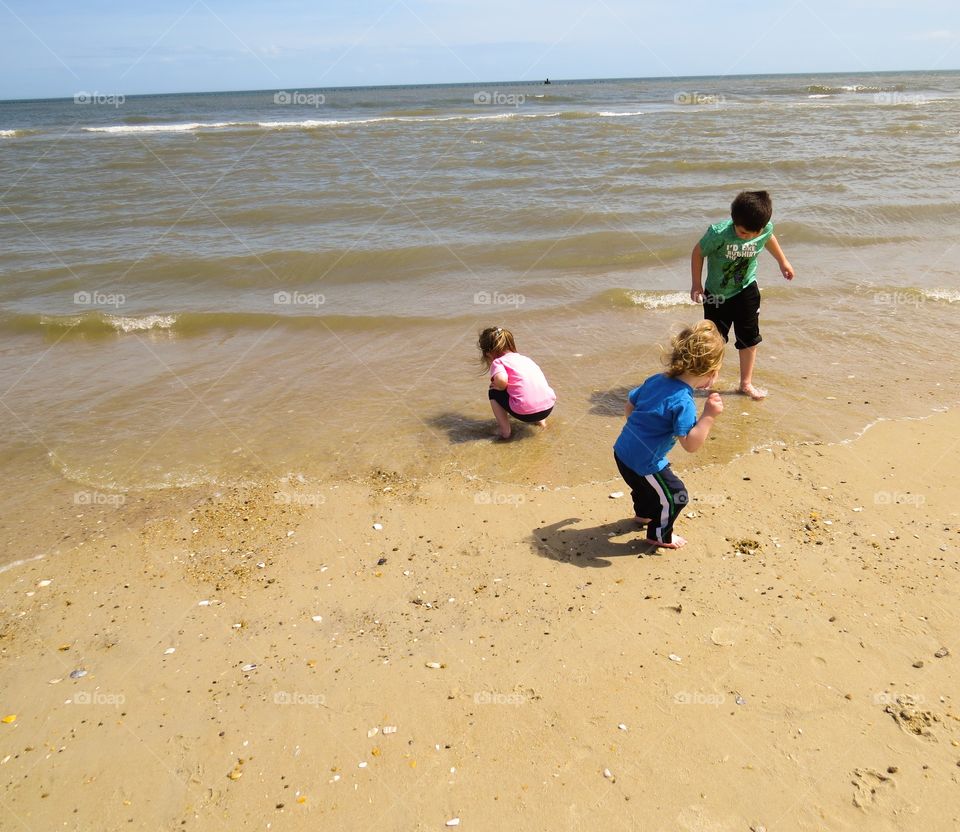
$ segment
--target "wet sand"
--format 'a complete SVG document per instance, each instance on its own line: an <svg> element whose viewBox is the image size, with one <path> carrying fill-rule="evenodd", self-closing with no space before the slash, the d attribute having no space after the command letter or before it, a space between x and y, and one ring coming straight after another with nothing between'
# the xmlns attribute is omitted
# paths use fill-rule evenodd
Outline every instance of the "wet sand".
<svg viewBox="0 0 960 832"><path fill-rule="evenodd" d="M881 423L850 444L777 447L693 471L678 448L673 459L694 500L677 525L690 544L679 552L649 554L627 519L632 513L621 481L567 488L515 486L452 475L420 480L383 471L343 483L286 482L274 490L234 490L199 501L189 513L144 512L141 524L64 541L58 553L0 573L3 598L0 811L3 829L325 829L431 830L458 822L462 829L841 830L946 830L960 825L960 707L958 596L960 591L959 414L951 412L925 420Z"/></svg>

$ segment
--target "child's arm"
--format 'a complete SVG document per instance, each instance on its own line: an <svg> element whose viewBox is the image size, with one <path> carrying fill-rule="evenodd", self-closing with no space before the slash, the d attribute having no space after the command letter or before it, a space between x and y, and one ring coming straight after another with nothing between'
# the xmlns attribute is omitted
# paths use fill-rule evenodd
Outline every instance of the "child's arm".
<svg viewBox="0 0 960 832"><path fill-rule="evenodd" d="M507 388L508 384L508 378L506 373L498 373L491 377L490 383L490 387L499 390L503 390Z"/></svg>
<svg viewBox="0 0 960 832"><path fill-rule="evenodd" d="M691 300L696 303L703 303L703 297L702 272L704 259L699 242L694 247L691 256L692 285L690 293Z"/></svg>
<svg viewBox="0 0 960 832"><path fill-rule="evenodd" d="M766 247L774 257L778 263L783 277L788 280L792 280L795 275L791 265L784 254L775 235L771 235L767 243Z"/></svg>
<svg viewBox="0 0 960 832"><path fill-rule="evenodd" d="M625 406L625 419L629 419L630 416L635 408L633 404L628 399Z"/></svg>
<svg viewBox="0 0 960 832"><path fill-rule="evenodd" d="M715 419L723 410L723 403L719 393L711 393L706 400L701 417L687 435L678 437L678 441L685 450L692 453L700 449L706 440L713 425Z"/></svg>

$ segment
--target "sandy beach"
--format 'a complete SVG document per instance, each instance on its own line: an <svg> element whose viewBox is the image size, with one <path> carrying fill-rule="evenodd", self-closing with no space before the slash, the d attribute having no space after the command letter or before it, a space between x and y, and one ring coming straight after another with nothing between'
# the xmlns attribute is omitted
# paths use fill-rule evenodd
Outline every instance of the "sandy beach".
<svg viewBox="0 0 960 832"><path fill-rule="evenodd" d="M631 522L621 480L557 490L447 477L418 481L379 471L348 483L283 482L278 491L233 491L199 499L189 513L144 517L142 526L65 542L59 551L3 572L1 775L3 829L145 829L431 830L447 828L541 830L949 830L960 825L960 728L957 617L960 477L955 464L960 415L952 411L923 420L879 423L852 443L760 449L725 465L684 472L684 458L673 456L694 500L677 527L691 542L683 551L647 555Z"/></svg>

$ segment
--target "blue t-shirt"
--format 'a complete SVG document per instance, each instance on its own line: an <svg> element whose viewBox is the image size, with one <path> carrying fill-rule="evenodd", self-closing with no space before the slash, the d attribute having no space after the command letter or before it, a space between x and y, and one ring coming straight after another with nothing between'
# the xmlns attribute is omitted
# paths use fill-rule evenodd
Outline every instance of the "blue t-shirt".
<svg viewBox="0 0 960 832"><path fill-rule="evenodd" d="M614 446L615 455L628 467L639 475L647 475L655 473L667 466L666 454L672 449L678 436L686 436L697 423L697 414L692 388L686 383L662 373L649 377L641 386L630 391L628 398L634 408Z"/></svg>

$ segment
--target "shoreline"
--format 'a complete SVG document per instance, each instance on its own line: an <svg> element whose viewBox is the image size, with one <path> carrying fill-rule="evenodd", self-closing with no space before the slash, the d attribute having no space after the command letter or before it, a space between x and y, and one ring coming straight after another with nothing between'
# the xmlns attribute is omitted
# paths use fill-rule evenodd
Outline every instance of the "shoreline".
<svg viewBox="0 0 960 832"><path fill-rule="evenodd" d="M62 545L71 546L77 541L84 545L105 535L138 528L145 523L183 515L210 498L222 494L275 492L279 506L288 477L269 477L262 481L246 479L238 482L203 482L192 485L118 491L103 488L83 481L70 479L60 471L61 480L43 499L44 504L61 505L71 493L104 498L75 505L78 512L68 519L68 511L56 516L45 537L56 539L49 546L37 546L34 553L0 563L0 574L30 562L60 555ZM845 438L831 442L819 439L768 439L737 451L723 448L720 459L712 458L709 446L695 455L674 451L674 462L689 473L709 468L723 468L755 453L793 447L846 445L855 442L879 424L921 422L956 409L957 404L939 403L922 415L892 417L879 416ZM499 479L482 472L476 473L457 467L458 459L445 460L441 471L391 471L389 475L423 484L449 477L466 489L479 482L510 489L536 489L556 492L578 488L624 485L611 463L609 477L580 481L570 484L533 485L536 478ZM379 468L371 467L350 477L289 475L319 493L323 490L362 483L383 473ZM732 412L731 402L763 407L729 391L721 391L725 402ZM514 442L543 441L542 437L524 433L524 426L520 425ZM477 439L475 443L481 451L496 452L501 444ZM472 431L481 422L489 421L491 436L495 424L492 417L479 422L464 416ZM516 450L508 444L502 448L507 457ZM18 537L11 522L5 530ZM617 431L609 431L611 447ZM698 411L703 396L696 393ZM731 414L724 419L727 423L738 417ZM712 443L722 432L709 437ZM285 504L297 505L295 498Z"/></svg>
<svg viewBox="0 0 960 832"><path fill-rule="evenodd" d="M960 781L960 706L956 701L960 632L953 604L960 585L960 477L943 436L958 436L960 413L954 410L910 421L880 421L851 442L757 449L729 463L679 470L693 497L677 528L691 542L679 552L646 555L627 519L630 498L611 499L607 482L548 490L439 476L426 482L382 472L352 482L303 485L304 501L278 504L271 489L227 491L176 517L145 516L144 524L0 574L6 609L0 658L7 679L0 760L6 811L25 825L50 828L71 822L100 828L191 829L223 823L237 829L440 828L456 817L464 828L597 828L886 830L947 828L960 822L953 796Z"/></svg>
<svg viewBox="0 0 960 832"><path fill-rule="evenodd" d="M274 493L278 505L283 505L285 482L296 480L316 492L362 483L385 473L378 468L369 467L351 477L320 476L304 478L302 474L291 474L287 477L269 477L262 481L247 479L238 482L208 483L116 491L69 478L60 471L60 480L42 499L44 505L65 505L68 497L79 494L89 498L86 503L74 503L76 512L62 511L43 536L56 539L50 546L37 546L32 554L19 553L11 560L0 562L0 575L32 561L59 556L63 546L72 546L78 539L83 545L92 540L136 529L145 523L183 515L196 506L223 493ZM784 439L770 438L739 450L721 449L721 459L711 458L710 447L693 455L674 450L674 463L688 474L710 468L722 468L759 452L814 446L832 447L855 443L879 424L923 422L959 408L956 403L938 403L922 415L879 416L843 439L831 441L793 437ZM572 484L534 484L536 477L498 479L487 472L447 466L431 471L390 471L389 475L421 484L450 479L465 489L478 482L510 489L532 489L551 492L582 488L624 485L611 463L609 477L579 481ZM515 442L503 445L478 439L474 441L481 451L513 453L517 442L542 441L542 437L524 433L525 427L519 424ZM730 410L731 402L764 407L728 391L721 391ZM470 430L489 421L492 436L494 419L476 420L464 416ZM13 541L23 534L15 530L15 522L10 522L5 529ZM522 475L523 459L510 473ZM610 445L616 437L616 429L609 428ZM698 412L703 395L696 393ZM287 505L298 505L295 498L286 500ZM737 417L727 415L721 426ZM710 442L722 436L722 432L711 435ZM98 501L89 499L91 495L104 499Z"/></svg>

